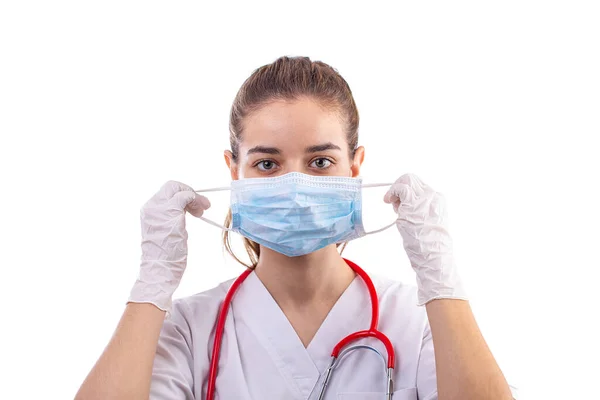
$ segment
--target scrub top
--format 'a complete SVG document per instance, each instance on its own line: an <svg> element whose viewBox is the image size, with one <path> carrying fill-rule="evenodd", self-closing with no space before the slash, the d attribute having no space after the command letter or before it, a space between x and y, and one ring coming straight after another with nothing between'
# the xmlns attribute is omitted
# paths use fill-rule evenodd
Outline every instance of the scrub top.
<svg viewBox="0 0 600 400"><path fill-rule="evenodd" d="M331 351L340 340L349 334L369 327L371 315L370 299L367 288L361 278L357 275L335 304L306 349L280 308L256 274L252 272L241 285L233 298L225 324L217 375L215 399L225 400L280 399L317 400L325 371L331 360ZM208 375L219 308L235 279L231 279L212 289L187 297L174 300L170 316L164 320L153 365L150 399L205 399L208 383ZM417 307L417 287L377 276L371 276L377 292L380 304L379 330L386 334L395 348L396 359L393 400L437 400L436 375L433 342L425 307ZM386 365L379 355L367 349L356 349L342 357L331 378L326 391L325 400L384 400L386 392ZM367 344L376 348L387 359L385 348L381 342L372 338L364 338L351 344Z"/></svg>

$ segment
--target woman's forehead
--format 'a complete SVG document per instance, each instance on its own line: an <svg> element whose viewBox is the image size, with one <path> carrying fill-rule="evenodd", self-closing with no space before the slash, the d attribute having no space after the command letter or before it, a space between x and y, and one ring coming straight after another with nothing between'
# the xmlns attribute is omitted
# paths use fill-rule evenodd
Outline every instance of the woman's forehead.
<svg viewBox="0 0 600 400"><path fill-rule="evenodd" d="M338 146L347 145L343 124L336 112L324 110L320 105L310 100L300 100L293 102L277 101L264 106L252 114L247 116L244 122L244 131L241 145L247 148L264 145L276 145L290 148L314 146L326 143L332 143Z"/></svg>

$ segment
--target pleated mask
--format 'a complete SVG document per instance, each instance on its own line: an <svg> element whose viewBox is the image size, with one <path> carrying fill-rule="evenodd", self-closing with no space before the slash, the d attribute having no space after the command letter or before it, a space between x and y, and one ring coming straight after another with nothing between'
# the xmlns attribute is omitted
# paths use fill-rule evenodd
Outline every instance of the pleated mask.
<svg viewBox="0 0 600 400"><path fill-rule="evenodd" d="M376 184L362 185L362 178L355 178L335 176L316 176L295 172L274 177L241 179L232 181L231 187L201 190L195 192L206 192L227 189L231 190L230 204L232 215L232 224L230 228L214 222L204 217L199 218L224 230L236 232L253 241L289 257L299 256L311 253L331 244L337 244L382 231L394 225L395 221L380 229L365 233L362 218L362 189L367 187L386 186L391 184Z"/></svg>

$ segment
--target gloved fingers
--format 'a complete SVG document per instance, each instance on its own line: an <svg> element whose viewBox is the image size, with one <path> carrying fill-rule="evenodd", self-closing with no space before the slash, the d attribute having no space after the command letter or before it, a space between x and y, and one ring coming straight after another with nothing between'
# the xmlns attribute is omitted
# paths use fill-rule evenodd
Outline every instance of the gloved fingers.
<svg viewBox="0 0 600 400"><path fill-rule="evenodd" d="M397 214L398 214L401 203L399 200L397 200L392 203L394 212Z"/></svg>
<svg viewBox="0 0 600 400"><path fill-rule="evenodd" d="M209 200L204 196L197 194L194 192L184 191L177 193L174 197L179 203L182 208L187 211L191 214L196 217L201 217L204 211L208 209L211 205Z"/></svg>
<svg viewBox="0 0 600 400"><path fill-rule="evenodd" d="M400 204L411 205L415 204L415 203L429 192L434 193L433 189L427 185L415 174L411 173L407 173L398 178L385 195L383 200L387 203L393 203L395 212ZM397 207L396 203L400 203Z"/></svg>
<svg viewBox="0 0 600 400"><path fill-rule="evenodd" d="M143 208L151 208L161 204L165 204L169 202L175 194L181 191L190 191L194 192L194 190L189 186L177 181L169 180L163 184L159 190L144 204Z"/></svg>
<svg viewBox="0 0 600 400"><path fill-rule="evenodd" d="M418 198L422 197L426 191L431 191L432 189L419 178L416 174L412 173L406 173L396 180L395 184L404 184L414 192L414 197Z"/></svg>
<svg viewBox="0 0 600 400"><path fill-rule="evenodd" d="M405 201L408 197L409 192L410 188L406 184L400 183L394 183L386 193L384 196L384 202L389 204L392 203L397 203L395 202L401 203Z"/></svg>
<svg viewBox="0 0 600 400"><path fill-rule="evenodd" d="M399 213L400 206L405 209L415 204L415 198L414 191L407 184L403 183L394 183L387 192L384 197L384 201L393 205L394 212Z"/></svg>
<svg viewBox="0 0 600 400"><path fill-rule="evenodd" d="M159 192L163 195L165 200L169 200L177 193L183 191L190 191L194 192L194 189L187 185L177 181L171 180L164 183Z"/></svg>
<svg viewBox="0 0 600 400"><path fill-rule="evenodd" d="M393 205L394 212L398 213L398 210L401 204L401 200L399 199L403 196L394 188L392 186L384 196L384 202Z"/></svg>
<svg viewBox="0 0 600 400"><path fill-rule="evenodd" d="M205 210L210 207L210 202L206 197L196 194L193 188L181 182L171 180L165 183L157 195L157 197L162 199L166 202L170 202L178 205L181 210L188 208L189 211L198 209Z"/></svg>

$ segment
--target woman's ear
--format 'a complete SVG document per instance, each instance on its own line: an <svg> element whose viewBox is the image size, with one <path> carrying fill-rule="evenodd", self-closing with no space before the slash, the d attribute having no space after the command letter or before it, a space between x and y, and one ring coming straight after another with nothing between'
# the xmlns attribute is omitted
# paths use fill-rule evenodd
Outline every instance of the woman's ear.
<svg viewBox="0 0 600 400"><path fill-rule="evenodd" d="M238 180L238 166L235 160L234 159L232 152L228 150L225 150L224 155L225 161L227 165L230 170L232 180Z"/></svg>
<svg viewBox="0 0 600 400"><path fill-rule="evenodd" d="M359 176L360 172L360 168L364 160L364 156L365 150L363 146L359 146L355 151L354 156L351 167L352 177L356 177Z"/></svg>

